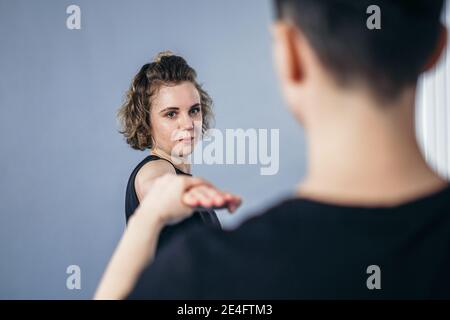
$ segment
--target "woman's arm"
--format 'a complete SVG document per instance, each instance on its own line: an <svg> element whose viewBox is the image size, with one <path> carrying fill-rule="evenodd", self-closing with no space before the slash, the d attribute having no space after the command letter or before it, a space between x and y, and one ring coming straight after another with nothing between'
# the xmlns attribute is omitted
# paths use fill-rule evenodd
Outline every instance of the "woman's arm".
<svg viewBox="0 0 450 320"><path fill-rule="evenodd" d="M149 221L145 223L141 222L142 215L137 213L144 208L139 206L129 220L126 228L130 230L130 236L125 236L125 231L109 263L95 294L95 299L112 298L122 298L125 294L131 290L132 286L135 282L142 265L145 265L154 256L160 232L164 224L157 213L148 216ZM136 176L135 183L135 189L140 203L155 180L159 177L167 173L175 174L175 169L166 161L161 160L149 162L141 168ZM150 207L146 209L151 211Z"/></svg>
<svg viewBox="0 0 450 320"><path fill-rule="evenodd" d="M125 298L134 286L141 272L148 264L153 259L159 235L164 225L188 217L192 212L192 208L198 205L207 207L215 205L227 206L232 213L239 205L241 201L239 197L220 191L204 180L199 178L185 177L168 174L154 180L153 184L134 214L130 219L128 225L109 263L93 299L120 299Z"/></svg>
<svg viewBox="0 0 450 320"><path fill-rule="evenodd" d="M138 208L135 213L129 220L127 228L122 237L109 263L95 294L94 299L122 299L131 291L142 269L151 261L154 256L160 232L163 226L163 222L159 219L157 214L143 215L138 212L143 208ZM142 221L144 217L149 221Z"/></svg>

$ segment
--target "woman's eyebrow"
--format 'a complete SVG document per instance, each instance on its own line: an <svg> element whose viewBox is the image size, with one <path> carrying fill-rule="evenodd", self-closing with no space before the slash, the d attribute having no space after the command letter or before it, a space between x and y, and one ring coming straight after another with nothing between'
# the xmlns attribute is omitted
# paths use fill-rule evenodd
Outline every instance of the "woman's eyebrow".
<svg viewBox="0 0 450 320"><path fill-rule="evenodd" d="M180 109L177 107L168 107L166 108L165 108L160 111L159 112L159 113L163 113L170 110L171 111Z"/></svg>
<svg viewBox="0 0 450 320"><path fill-rule="evenodd" d="M170 110L171 111L175 110L179 110L179 108L174 106L170 107L168 107L163 109L160 111L159 112L159 113L163 113ZM200 103L196 103L190 107L188 108L191 109L195 107L200 106Z"/></svg>
<svg viewBox="0 0 450 320"><path fill-rule="evenodd" d="M200 103L197 103L188 108L191 109L195 107L200 106Z"/></svg>

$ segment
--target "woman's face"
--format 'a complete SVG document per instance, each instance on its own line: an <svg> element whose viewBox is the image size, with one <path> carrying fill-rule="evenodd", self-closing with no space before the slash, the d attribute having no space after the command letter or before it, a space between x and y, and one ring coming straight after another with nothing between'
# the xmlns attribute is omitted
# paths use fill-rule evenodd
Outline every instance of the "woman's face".
<svg viewBox="0 0 450 320"><path fill-rule="evenodd" d="M183 82L174 86L162 86L157 93L152 102L151 113L151 120L152 136L154 140L154 146L170 155L179 156L188 156L192 152L194 147L201 135L202 131L202 113L199 93L195 86L190 82Z"/></svg>

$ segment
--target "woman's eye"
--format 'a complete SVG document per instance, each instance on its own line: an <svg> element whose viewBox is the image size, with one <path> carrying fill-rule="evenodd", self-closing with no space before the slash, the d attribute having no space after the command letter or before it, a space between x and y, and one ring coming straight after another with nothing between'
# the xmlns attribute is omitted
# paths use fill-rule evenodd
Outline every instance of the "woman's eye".
<svg viewBox="0 0 450 320"><path fill-rule="evenodd" d="M172 111L173 112L168 112L166 115L167 117L172 118L176 115L176 112Z"/></svg>
<svg viewBox="0 0 450 320"><path fill-rule="evenodd" d="M197 108L193 108L191 111L191 113L196 114L200 112L200 108L196 107Z"/></svg>

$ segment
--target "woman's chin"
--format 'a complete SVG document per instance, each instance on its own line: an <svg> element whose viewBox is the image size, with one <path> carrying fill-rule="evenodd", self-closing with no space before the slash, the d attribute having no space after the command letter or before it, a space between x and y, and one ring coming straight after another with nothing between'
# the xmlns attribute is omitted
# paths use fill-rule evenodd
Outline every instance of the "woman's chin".
<svg viewBox="0 0 450 320"><path fill-rule="evenodd" d="M182 151L182 156L185 157L186 157L192 154L194 145L190 145L188 146L183 146Z"/></svg>
<svg viewBox="0 0 450 320"><path fill-rule="evenodd" d="M192 144L181 143L177 144L175 154L179 157L187 157L192 154L195 145L193 144Z"/></svg>

